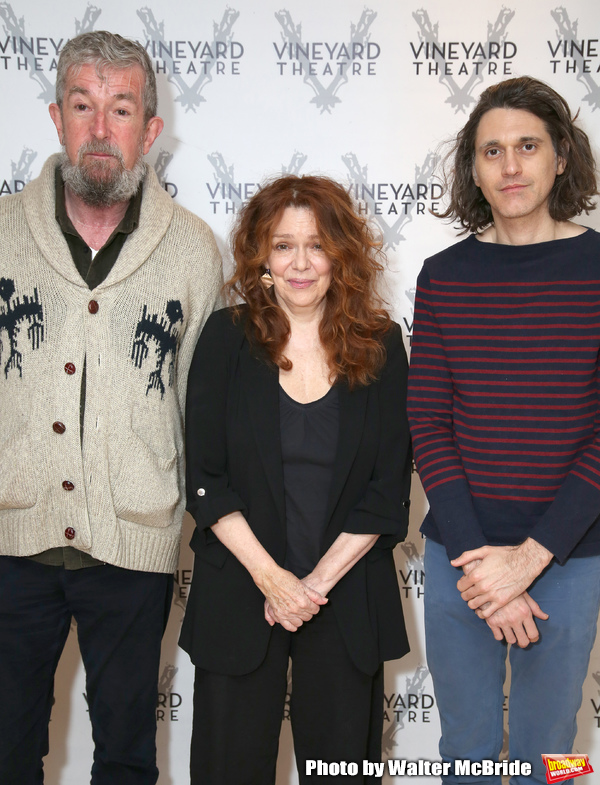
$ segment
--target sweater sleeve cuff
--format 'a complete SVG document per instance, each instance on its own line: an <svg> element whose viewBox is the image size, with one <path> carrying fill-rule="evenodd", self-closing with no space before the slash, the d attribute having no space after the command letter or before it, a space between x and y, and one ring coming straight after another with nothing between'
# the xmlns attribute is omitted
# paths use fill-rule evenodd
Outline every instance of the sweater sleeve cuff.
<svg viewBox="0 0 600 785"><path fill-rule="evenodd" d="M560 564L564 564L569 555L598 517L600 513L600 489L571 473L564 482L550 507L531 531L529 536L548 549Z"/></svg>
<svg viewBox="0 0 600 785"><path fill-rule="evenodd" d="M426 536L436 531L446 549L449 559L458 558L463 552L487 545L488 542L479 523L470 492L465 482L464 486L449 488L449 484L440 486L428 495L428 500L431 508L423 527L423 532Z"/></svg>

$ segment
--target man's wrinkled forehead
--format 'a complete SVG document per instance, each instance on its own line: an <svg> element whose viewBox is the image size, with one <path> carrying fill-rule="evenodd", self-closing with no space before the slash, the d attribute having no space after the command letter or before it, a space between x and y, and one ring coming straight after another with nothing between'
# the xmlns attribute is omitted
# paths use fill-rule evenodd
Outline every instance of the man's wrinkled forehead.
<svg viewBox="0 0 600 785"><path fill-rule="evenodd" d="M484 112L479 118L473 132L473 154L475 155L478 149L488 146L500 143L499 135L503 133L508 125L506 118L510 116L510 113L521 114L530 118L532 128L538 129L538 133L533 133L522 137L521 142L534 141L539 141L541 131L542 135L549 135L554 146L551 129L545 119L529 109L514 108L508 107L493 107ZM492 112L497 121L495 124L494 133L488 134L489 138L484 138L480 133L482 123L489 127L488 121ZM503 115L502 112L509 113Z"/></svg>
<svg viewBox="0 0 600 785"><path fill-rule="evenodd" d="M73 94L87 95L89 91L85 84L85 80L89 78L89 74L93 72L98 81L99 86L107 85L109 89L113 88L113 97L118 100L129 100L135 103L142 103L145 83L145 75L142 68L136 64L132 65L128 64L121 67L117 67L100 62L75 64L69 67L65 81L65 92L62 99L66 99ZM86 72L85 79L81 78L82 71Z"/></svg>

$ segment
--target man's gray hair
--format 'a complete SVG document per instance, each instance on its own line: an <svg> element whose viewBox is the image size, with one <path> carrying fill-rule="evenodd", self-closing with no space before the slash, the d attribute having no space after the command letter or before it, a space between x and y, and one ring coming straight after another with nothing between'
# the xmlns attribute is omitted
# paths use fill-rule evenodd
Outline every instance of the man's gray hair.
<svg viewBox="0 0 600 785"><path fill-rule="evenodd" d="M58 62L56 84L56 102L61 109L63 101L67 77L71 68L77 72L83 65L90 64L95 66L97 74L101 77L105 68L123 69L139 65L145 74L143 97L144 119L146 124L157 112L157 95L156 80L149 55L139 43L116 34L105 31L92 31L75 37L69 40L62 50Z"/></svg>

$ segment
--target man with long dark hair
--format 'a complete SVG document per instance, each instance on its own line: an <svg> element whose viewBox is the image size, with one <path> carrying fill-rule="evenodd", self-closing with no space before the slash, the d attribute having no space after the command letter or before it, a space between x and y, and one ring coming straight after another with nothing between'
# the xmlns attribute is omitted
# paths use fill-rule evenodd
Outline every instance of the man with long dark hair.
<svg viewBox="0 0 600 785"><path fill-rule="evenodd" d="M510 759L531 762L534 773L513 771L512 783L545 783L541 753L570 753L576 732L576 717L594 639L600 601L600 425L598 355L600 348L600 238L596 232L570 220L593 209L597 189L593 157L587 135L575 124L565 100L541 81L526 77L504 81L485 90L445 162L449 203L444 215L472 233L468 238L426 261L418 280L409 403L416 462L431 507L421 528L426 536L426 649L442 723L441 754L445 760L497 760L503 743L503 686L508 642L512 669L509 713ZM468 780L501 785L501 772L497 767L492 775ZM461 782L455 771L443 783Z"/></svg>

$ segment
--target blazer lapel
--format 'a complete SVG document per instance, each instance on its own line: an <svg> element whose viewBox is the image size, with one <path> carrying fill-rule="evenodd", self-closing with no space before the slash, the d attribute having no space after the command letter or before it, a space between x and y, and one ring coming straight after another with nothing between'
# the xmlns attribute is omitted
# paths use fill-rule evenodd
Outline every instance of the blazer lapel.
<svg viewBox="0 0 600 785"><path fill-rule="evenodd" d="M285 522L285 501L280 431L278 371L250 352L243 352L241 359L244 393L247 403L256 444L264 466L267 479L281 520Z"/></svg>
<svg viewBox="0 0 600 785"><path fill-rule="evenodd" d="M278 371L249 351L243 353L241 359L244 383L244 390L255 439L273 497L281 520L285 522L285 501L280 429ZM339 386L339 404L340 430L327 511L327 521L331 519L344 488L359 447L363 431L369 391L369 387L361 387L351 392L343 381Z"/></svg>
<svg viewBox="0 0 600 785"><path fill-rule="evenodd" d="M369 388L365 386L358 388L351 392L345 382L339 385L339 407L340 427L337 451L329 498L327 519L330 521L339 499L342 493L359 447L363 431Z"/></svg>

